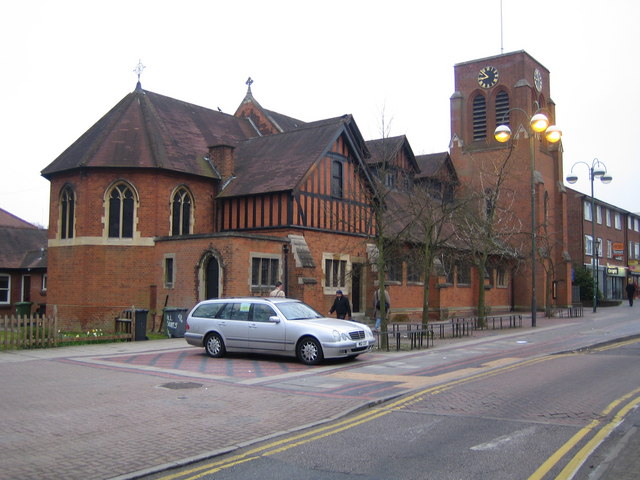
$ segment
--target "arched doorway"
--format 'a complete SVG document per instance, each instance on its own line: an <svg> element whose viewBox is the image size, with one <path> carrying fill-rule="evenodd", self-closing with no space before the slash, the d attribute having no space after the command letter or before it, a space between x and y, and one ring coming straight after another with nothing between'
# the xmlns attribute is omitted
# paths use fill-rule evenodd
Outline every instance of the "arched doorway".
<svg viewBox="0 0 640 480"><path fill-rule="evenodd" d="M206 264L204 269L205 291L205 299L217 298L220 296L219 285L220 274L219 271L219 262L214 256L210 256L206 261Z"/></svg>

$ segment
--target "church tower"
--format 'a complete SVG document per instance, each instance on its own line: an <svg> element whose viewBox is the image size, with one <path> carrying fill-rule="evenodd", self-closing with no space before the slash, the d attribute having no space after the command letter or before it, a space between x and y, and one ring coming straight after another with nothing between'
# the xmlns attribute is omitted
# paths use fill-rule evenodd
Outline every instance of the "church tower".
<svg viewBox="0 0 640 480"><path fill-rule="evenodd" d="M535 304L539 312L550 306L566 306L571 304L571 266L568 251L566 194L563 187L562 154L561 142L553 144L530 128L530 119L537 113L544 113L552 124L556 124L555 105L550 96L550 74L545 67L524 51L510 53L459 63L454 66L455 90L450 100L451 116L451 135L450 154L462 183L482 192L499 171L504 173L504 182L501 186L499 201L504 209L514 213L512 234L508 241L519 252L521 261L512 275L513 306L516 310L527 311ZM494 137L494 131L498 125L508 125L512 133L510 141L501 144ZM531 245L535 245L535 271L531 269L533 254ZM535 290L531 280L535 274Z"/></svg>

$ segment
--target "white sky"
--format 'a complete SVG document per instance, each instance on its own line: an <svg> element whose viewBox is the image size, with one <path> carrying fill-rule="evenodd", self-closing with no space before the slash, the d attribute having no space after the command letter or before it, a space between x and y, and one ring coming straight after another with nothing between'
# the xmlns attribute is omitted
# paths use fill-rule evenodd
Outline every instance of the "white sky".
<svg viewBox="0 0 640 480"><path fill-rule="evenodd" d="M49 184L39 172L134 88L137 78L133 71L140 58L146 67L141 78L143 89L232 114L244 97L249 75L255 80L251 91L264 108L307 121L352 113L366 140L381 137L382 117L390 124L390 135L406 134L416 155L448 150L450 136L449 98L454 90L453 65L462 62L524 49L551 71L551 96L556 104L556 122L563 130L565 177L575 162L601 159L614 179L610 185L595 183L595 197L625 209L640 213L640 55L640 3L636 0L543 0L536 2L502 0L502 37L500 0L305 1L207 0L148 0L72 1L25 0L4 2L0 8L1 74L0 132L1 140L0 208L38 225L48 225ZM573 188L589 194L588 168L579 164L574 171L582 178ZM609 124L621 129L612 133Z"/></svg>

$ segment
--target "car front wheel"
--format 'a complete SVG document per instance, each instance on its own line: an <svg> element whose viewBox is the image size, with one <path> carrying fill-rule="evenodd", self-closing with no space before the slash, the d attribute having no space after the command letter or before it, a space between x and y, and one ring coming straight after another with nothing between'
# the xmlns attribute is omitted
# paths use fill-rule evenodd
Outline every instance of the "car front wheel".
<svg viewBox="0 0 640 480"><path fill-rule="evenodd" d="M219 358L225 355L225 348L224 343L222 339L218 333L212 333L206 336L204 344L206 352L208 355L214 358Z"/></svg>
<svg viewBox="0 0 640 480"><path fill-rule="evenodd" d="M299 341L297 348L297 358L303 363L307 365L318 365L323 359L322 349L319 343L316 339L309 337L305 337Z"/></svg>

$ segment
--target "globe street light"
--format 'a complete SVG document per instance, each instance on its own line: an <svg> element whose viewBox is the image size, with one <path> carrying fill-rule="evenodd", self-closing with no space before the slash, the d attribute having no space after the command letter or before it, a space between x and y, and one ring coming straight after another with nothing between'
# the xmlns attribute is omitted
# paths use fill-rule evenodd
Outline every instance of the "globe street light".
<svg viewBox="0 0 640 480"><path fill-rule="evenodd" d="M531 280L532 284L531 305L531 326L536 327L537 306L536 291L536 237L537 233L536 212L535 171L535 139L539 138L539 134L543 132L546 139L549 143L556 143L562 138L562 132L558 127L550 124L548 117L542 112L539 109L529 120L530 175L531 199ZM506 112L503 118L503 124L497 126L494 132L494 137L498 142L505 143L509 141L511 137L511 129L504 121L508 119L508 114L513 111L519 111L523 113L528 117L529 113L519 108L513 108Z"/></svg>
<svg viewBox="0 0 640 480"><path fill-rule="evenodd" d="M571 169L571 174L566 177L566 181L571 184L575 184L579 177L573 173L573 168L579 164L583 164L589 168L589 172L591 191L591 211L592 233L592 258L593 304L593 312L595 313L597 309L597 296L598 284L597 280L598 258L598 248L595 235L595 224L596 220L594 190L594 179L598 177L603 184L609 184L612 180L612 176L607 175L606 165L595 157L590 165L582 161L575 162Z"/></svg>

